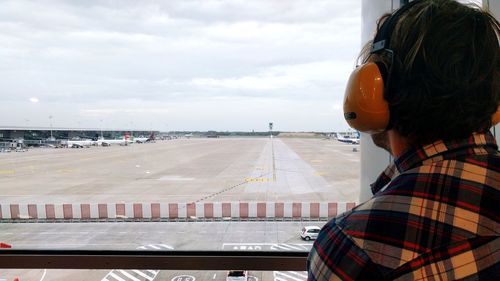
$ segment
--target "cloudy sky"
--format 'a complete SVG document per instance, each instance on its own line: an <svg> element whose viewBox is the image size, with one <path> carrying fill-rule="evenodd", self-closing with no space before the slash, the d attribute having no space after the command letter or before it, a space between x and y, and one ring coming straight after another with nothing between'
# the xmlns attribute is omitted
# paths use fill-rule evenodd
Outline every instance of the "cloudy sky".
<svg viewBox="0 0 500 281"><path fill-rule="evenodd" d="M303 0L219 1L21 1L2 1L0 13L0 126L49 126L51 121L54 127L89 127L153 129L162 130L217 130L266 131L268 122L274 122L276 130L290 131L329 131L346 129L341 107L346 80L354 66L360 48L361 26L361 0L311 1Z"/></svg>

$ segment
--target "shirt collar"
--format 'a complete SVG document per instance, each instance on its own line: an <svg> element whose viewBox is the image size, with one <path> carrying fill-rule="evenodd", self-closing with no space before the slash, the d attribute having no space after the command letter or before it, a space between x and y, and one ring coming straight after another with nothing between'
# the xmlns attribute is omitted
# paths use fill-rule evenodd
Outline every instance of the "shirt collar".
<svg viewBox="0 0 500 281"><path fill-rule="evenodd" d="M479 153L478 150L470 148L482 147L487 150L496 151L499 149L491 132L486 133L474 133L469 137L465 139L445 142L440 140L425 146L417 148L411 148L405 151L388 166L380 175L375 182L371 184L372 193L374 194L383 189L390 181L401 173L413 168L419 166L425 161L440 161L451 156L452 157L458 157L462 155L469 155Z"/></svg>

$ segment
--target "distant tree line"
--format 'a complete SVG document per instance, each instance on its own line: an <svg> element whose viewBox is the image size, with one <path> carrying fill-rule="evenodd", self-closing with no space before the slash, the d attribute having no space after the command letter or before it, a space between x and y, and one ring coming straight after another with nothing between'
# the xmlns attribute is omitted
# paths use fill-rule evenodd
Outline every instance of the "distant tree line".
<svg viewBox="0 0 500 281"><path fill-rule="evenodd" d="M269 131L259 132L251 131L253 132L239 131L171 131L167 133L170 135L182 135L191 134L194 136L219 136L223 137L238 136L269 136L270 132ZM279 135L280 131L273 131L271 135L275 136Z"/></svg>

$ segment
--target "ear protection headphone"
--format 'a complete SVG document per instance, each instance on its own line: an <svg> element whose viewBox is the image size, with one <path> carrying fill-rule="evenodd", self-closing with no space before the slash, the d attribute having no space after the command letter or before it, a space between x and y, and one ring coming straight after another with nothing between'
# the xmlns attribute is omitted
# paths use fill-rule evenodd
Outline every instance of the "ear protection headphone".
<svg viewBox="0 0 500 281"><path fill-rule="evenodd" d="M384 95L391 94L387 91L390 80L392 61L388 69L382 62L369 62L357 67L351 74L348 81L344 97L344 118L351 127L362 132L372 134L380 132L388 129L390 116L389 107ZM384 22L374 38L372 48L370 54L378 53L385 51L389 53L391 60L393 59L393 52L390 48L390 43L391 35L397 22L399 17L421 0L415 0L402 7L389 17ZM500 122L500 104L492 119L493 126Z"/></svg>

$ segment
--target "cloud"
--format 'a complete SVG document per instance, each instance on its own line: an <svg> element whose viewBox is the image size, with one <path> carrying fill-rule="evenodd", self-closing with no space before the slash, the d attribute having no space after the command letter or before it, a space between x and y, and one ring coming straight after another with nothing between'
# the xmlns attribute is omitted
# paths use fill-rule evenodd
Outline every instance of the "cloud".
<svg viewBox="0 0 500 281"><path fill-rule="evenodd" d="M250 90L263 90L284 89L289 88L295 86L303 86L300 81L293 80L288 77L284 76L270 76L266 75L264 76L254 77L248 76L239 78L231 79L196 78L192 80L193 84L199 86L217 87L229 89Z"/></svg>
<svg viewBox="0 0 500 281"><path fill-rule="evenodd" d="M38 115L70 116L83 122L94 122L97 116L127 116L148 124L148 113L169 116L176 112L172 105L184 108L184 112L206 116L218 113L216 107L223 100L236 107L265 100L270 104L285 100L294 105L310 100L331 104L342 96L344 84L352 68L360 46L360 1L316 1L312 3L304 0L282 1L256 0L214 1L206 0L153 2L119 1L52 1L46 3L19 0L2 2L0 14L0 97L7 111L0 112L0 117L11 122L22 122L23 118L12 118L12 111L24 112L29 120L36 120ZM39 99L37 110L26 112L24 102L35 96ZM178 113L177 123L188 125L191 117ZM209 117L196 123L201 127L210 127ZM273 111L287 118L295 118L289 111ZM315 109L306 108L306 115L314 115ZM235 118L225 118L236 124L244 122ZM328 129L332 123L324 121L322 126ZM127 100L134 100L133 106L128 104ZM74 108L69 113L67 106ZM121 124L118 119L111 122ZM244 110L235 108L236 112Z"/></svg>
<svg viewBox="0 0 500 281"><path fill-rule="evenodd" d="M242 96L256 96L263 97L270 96L297 100L312 99L320 100L331 99L335 96L338 97L343 94L344 81L347 80L349 73L352 68L352 62L348 61L322 61L310 63L293 65L282 65L265 68L260 72L252 76L246 76L220 79L212 78L196 78L191 81L193 85L219 93L230 92Z"/></svg>
<svg viewBox="0 0 500 281"><path fill-rule="evenodd" d="M96 117L112 115L117 114L125 114L133 116L143 114L165 114L169 112L169 109L159 108L133 108L129 109L121 108L104 108L100 109L80 109L80 115L85 116L89 116Z"/></svg>

